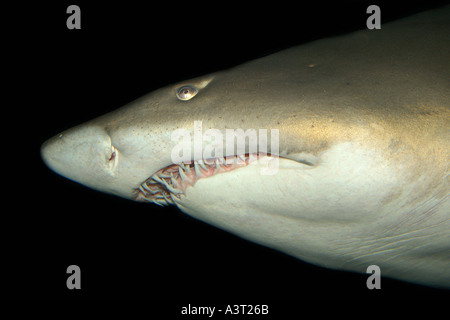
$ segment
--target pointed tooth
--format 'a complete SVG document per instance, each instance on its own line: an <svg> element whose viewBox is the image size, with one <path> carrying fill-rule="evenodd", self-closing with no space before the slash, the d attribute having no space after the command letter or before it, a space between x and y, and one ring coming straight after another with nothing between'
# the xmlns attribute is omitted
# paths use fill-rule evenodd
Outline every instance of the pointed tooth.
<svg viewBox="0 0 450 320"><path fill-rule="evenodd" d="M154 199L154 202L159 205L162 206L168 205L167 204L167 203L164 199L160 198L158 199Z"/></svg>
<svg viewBox="0 0 450 320"><path fill-rule="evenodd" d="M146 198L145 194L144 196L141 197L141 199L148 202L152 202L154 200Z"/></svg>
<svg viewBox="0 0 450 320"><path fill-rule="evenodd" d="M218 157L215 162L216 167L219 169L221 169L221 162Z"/></svg>
<svg viewBox="0 0 450 320"><path fill-rule="evenodd" d="M200 178L205 177L201 171L200 172L200 168L197 162L198 161L194 162L194 166L195 172L197 176L198 177Z"/></svg>
<svg viewBox="0 0 450 320"><path fill-rule="evenodd" d="M169 199L166 195L163 194L163 196L166 202L173 205L174 204L173 200Z"/></svg>
<svg viewBox="0 0 450 320"><path fill-rule="evenodd" d="M164 184L163 179L162 179L158 176L157 175L153 175L152 178L154 180L157 182Z"/></svg>
<svg viewBox="0 0 450 320"><path fill-rule="evenodd" d="M146 195L146 191L144 189L142 185L141 186L140 185L138 189L145 195Z"/></svg>
<svg viewBox="0 0 450 320"><path fill-rule="evenodd" d="M205 164L203 160L204 159L199 159L201 160L198 160L199 165L206 171L208 171L208 169Z"/></svg>
<svg viewBox="0 0 450 320"><path fill-rule="evenodd" d="M169 187L169 183L164 179L162 179L159 177L157 177L156 180L166 187Z"/></svg>
<svg viewBox="0 0 450 320"><path fill-rule="evenodd" d="M217 158L218 161L220 161L220 164L226 167L228 167L228 166L224 157L220 157L222 158Z"/></svg>
<svg viewBox="0 0 450 320"><path fill-rule="evenodd" d="M151 190L149 186L145 183L142 185L141 185L145 190L153 194L156 193L152 190Z"/></svg>
<svg viewBox="0 0 450 320"><path fill-rule="evenodd" d="M170 176L168 177L163 179L164 183L167 185L171 184L171 177Z"/></svg>
<svg viewBox="0 0 450 320"><path fill-rule="evenodd" d="M178 183L173 176L172 174L171 180L172 186L176 188L180 187L179 186Z"/></svg>
<svg viewBox="0 0 450 320"><path fill-rule="evenodd" d="M171 186L172 185L168 185L166 186L168 190L172 193L180 194L183 192L179 189L177 189Z"/></svg>
<svg viewBox="0 0 450 320"><path fill-rule="evenodd" d="M179 175L176 176L176 178L173 172L171 172L170 177L170 181L172 185L176 188L179 188L178 182L177 181L177 177L178 179ZM179 171L175 172L178 173L178 172Z"/></svg>
<svg viewBox="0 0 450 320"><path fill-rule="evenodd" d="M181 199L174 194L172 193L171 192L170 196L173 202L175 203L178 199L179 202Z"/></svg>
<svg viewBox="0 0 450 320"><path fill-rule="evenodd" d="M243 155L238 155L237 158L236 164L244 164L246 160L245 161L245 156Z"/></svg>
<svg viewBox="0 0 450 320"><path fill-rule="evenodd" d="M181 178L181 182L185 181L186 180L192 185L194 184L192 180L188 177L187 176L181 168L179 168L179 174Z"/></svg>
<svg viewBox="0 0 450 320"><path fill-rule="evenodd" d="M148 188L145 189L149 192L146 194L151 193L149 194L154 195L160 192L159 190L153 191L152 189Z"/></svg>

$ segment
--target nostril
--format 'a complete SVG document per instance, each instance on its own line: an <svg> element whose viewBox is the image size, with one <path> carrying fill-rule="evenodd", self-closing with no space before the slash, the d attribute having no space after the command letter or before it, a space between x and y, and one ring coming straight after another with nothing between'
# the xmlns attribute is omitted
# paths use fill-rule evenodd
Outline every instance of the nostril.
<svg viewBox="0 0 450 320"><path fill-rule="evenodd" d="M118 154L118 149L112 145L111 146L111 154L109 160L110 161L116 160L115 159Z"/></svg>
<svg viewBox="0 0 450 320"><path fill-rule="evenodd" d="M119 151L113 146L111 146L111 152L110 156L108 160L109 167L112 173L115 169L116 169L118 161Z"/></svg>

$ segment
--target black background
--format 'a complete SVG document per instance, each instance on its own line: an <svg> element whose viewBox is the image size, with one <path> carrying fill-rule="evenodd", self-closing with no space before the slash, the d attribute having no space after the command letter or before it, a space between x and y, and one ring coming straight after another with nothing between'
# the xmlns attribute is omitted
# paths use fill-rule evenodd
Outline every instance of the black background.
<svg viewBox="0 0 450 320"><path fill-rule="evenodd" d="M2 280L0 288L3 297L36 298L145 298L175 301L171 312L177 313L181 304L208 299L247 303L257 300L267 303L274 299L292 299L300 302L306 299L353 299L450 298L449 292L382 278L382 290L367 290L365 275L323 269L241 239L184 215L176 209L136 203L90 190L55 174L45 167L39 156L39 146L47 139L63 130L117 108L159 87L185 79L226 68L305 42L365 28L367 5L380 4L382 24L444 3L443 1L399 2L395 5L379 1L355 1L308 4L297 2L258 2L253 5L227 2L212 2L205 4L194 2L160 4L151 2L77 2L57 1L53 4L21 4L3 13L13 18L4 30L10 45L3 47L8 56L5 62L8 82L6 95L13 97L4 107L2 150L3 174L7 194L2 196L3 204L1 219ZM81 268L81 290L66 289L67 267L73 263ZM81 30L68 30L66 9L72 3L81 7Z"/></svg>

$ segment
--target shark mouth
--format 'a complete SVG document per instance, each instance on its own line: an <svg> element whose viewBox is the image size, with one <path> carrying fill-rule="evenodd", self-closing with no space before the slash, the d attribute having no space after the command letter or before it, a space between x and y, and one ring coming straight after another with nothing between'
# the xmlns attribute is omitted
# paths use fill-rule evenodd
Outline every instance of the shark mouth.
<svg viewBox="0 0 450 320"><path fill-rule="evenodd" d="M265 156L270 156L270 154L256 153L239 155L217 158L194 160L170 165L161 169L155 173L138 187L136 201L142 201L151 202L161 206L173 205L183 197L187 188L194 186L196 182L202 179L244 167L257 160Z"/></svg>

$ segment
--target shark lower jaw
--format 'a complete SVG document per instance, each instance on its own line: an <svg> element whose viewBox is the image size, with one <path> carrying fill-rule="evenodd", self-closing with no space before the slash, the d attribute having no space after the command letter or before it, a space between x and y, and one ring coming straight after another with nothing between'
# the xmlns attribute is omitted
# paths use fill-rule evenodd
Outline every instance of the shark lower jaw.
<svg viewBox="0 0 450 320"><path fill-rule="evenodd" d="M174 205L180 202L184 196L187 189L194 186L197 181L245 167L258 160L265 157L271 157L271 154L259 153L247 153L247 154L205 159L187 161L177 164L172 164L161 169L152 175L139 186L136 190L135 200L142 202L150 202L161 206Z"/></svg>

